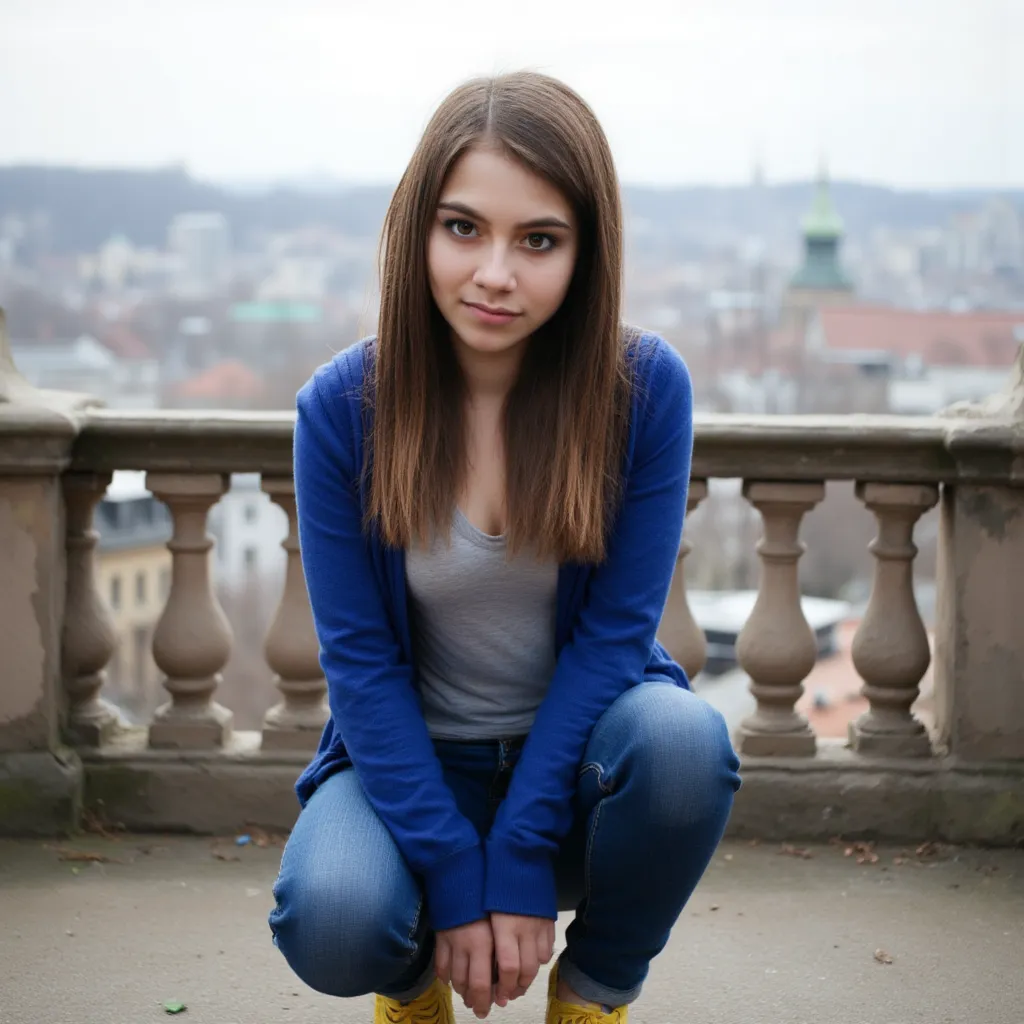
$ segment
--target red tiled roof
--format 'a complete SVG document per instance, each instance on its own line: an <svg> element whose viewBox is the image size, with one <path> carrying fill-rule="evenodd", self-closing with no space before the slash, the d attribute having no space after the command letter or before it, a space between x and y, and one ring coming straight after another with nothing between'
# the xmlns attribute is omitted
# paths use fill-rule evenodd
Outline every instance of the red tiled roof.
<svg viewBox="0 0 1024 1024"><path fill-rule="evenodd" d="M148 347L130 328L123 324L112 324L108 330L102 332L98 339L104 346L118 356L125 359L150 359L152 355Z"/></svg>
<svg viewBox="0 0 1024 1024"><path fill-rule="evenodd" d="M260 377L244 364L235 360L227 360L213 366L194 377L181 382L174 390L177 396L183 398L237 399L249 399L261 397L264 390L264 384Z"/></svg>
<svg viewBox="0 0 1024 1024"><path fill-rule="evenodd" d="M862 692L863 683L853 663L852 644L860 620L852 619L841 624L837 630L837 653L819 660L803 683L804 693L796 704L796 709L807 717L818 738L842 738L847 736L849 724L867 710L869 705ZM920 684L918 700L912 710L930 728L934 717L933 670L930 664ZM816 698L821 702L819 707Z"/></svg>
<svg viewBox="0 0 1024 1024"><path fill-rule="evenodd" d="M904 358L910 355L918 355L927 366L948 366L1008 367L1013 363L1024 336L1024 312L974 312L964 313L904 310L869 306L828 306L818 310L826 347L836 351L884 351ZM1020 339L1014 337L1015 327L1023 334Z"/></svg>

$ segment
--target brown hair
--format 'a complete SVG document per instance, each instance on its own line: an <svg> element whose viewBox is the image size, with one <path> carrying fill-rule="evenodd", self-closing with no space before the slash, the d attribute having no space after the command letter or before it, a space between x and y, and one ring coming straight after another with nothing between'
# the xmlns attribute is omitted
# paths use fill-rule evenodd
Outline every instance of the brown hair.
<svg viewBox="0 0 1024 1024"><path fill-rule="evenodd" d="M366 464L372 473L366 526L376 525L384 542L399 548L427 538L435 527L446 537L466 468L463 411L466 385L445 323L431 296L426 259L429 232L449 169L463 152L476 145L494 146L558 188L574 208L578 224L578 257L563 305L532 339L505 407L507 532L509 558L529 542L543 558L598 564L605 557L608 532L622 493L622 464L629 426L630 378L627 351L633 333L621 325L622 221L618 184L608 142L593 112L573 90L555 79L529 71L469 81L452 92L434 113L389 205L382 238L381 305L372 372L365 392L374 414Z"/></svg>

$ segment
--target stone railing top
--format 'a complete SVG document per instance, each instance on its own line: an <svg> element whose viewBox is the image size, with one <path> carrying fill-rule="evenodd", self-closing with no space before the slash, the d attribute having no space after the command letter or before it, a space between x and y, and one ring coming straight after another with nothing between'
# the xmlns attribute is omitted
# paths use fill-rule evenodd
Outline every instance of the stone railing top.
<svg viewBox="0 0 1024 1024"><path fill-rule="evenodd" d="M864 480L906 482L939 482L959 480L1024 483L1024 437L1013 425L997 421L948 418L851 415L823 416L755 416L697 415L692 475L696 478L741 477L766 480ZM276 476L291 473L294 414L190 411L119 411L89 410L72 451L72 469L94 471L129 469L169 472L260 472Z"/></svg>
<svg viewBox="0 0 1024 1024"><path fill-rule="evenodd" d="M201 411L186 410L129 411L92 410L85 420L74 448L72 468L78 470L105 471L128 469L168 472L258 472L270 475L286 475L292 472L292 444L295 416L290 412Z"/></svg>

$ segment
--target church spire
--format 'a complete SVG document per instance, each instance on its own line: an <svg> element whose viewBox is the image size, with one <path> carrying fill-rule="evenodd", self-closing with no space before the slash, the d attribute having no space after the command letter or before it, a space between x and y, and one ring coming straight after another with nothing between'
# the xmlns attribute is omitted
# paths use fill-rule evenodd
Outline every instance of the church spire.
<svg viewBox="0 0 1024 1024"><path fill-rule="evenodd" d="M802 220L802 229L805 251L803 264L792 280L792 287L820 291L844 291L853 289L839 262L839 249L842 241L844 224L832 201L827 168L823 159L819 172L818 181L810 207Z"/></svg>

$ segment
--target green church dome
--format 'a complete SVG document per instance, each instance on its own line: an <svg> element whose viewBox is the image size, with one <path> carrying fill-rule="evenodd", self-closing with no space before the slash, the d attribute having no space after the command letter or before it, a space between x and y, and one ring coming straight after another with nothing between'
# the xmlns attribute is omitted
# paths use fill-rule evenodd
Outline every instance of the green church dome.
<svg viewBox="0 0 1024 1024"><path fill-rule="evenodd" d="M852 290L852 285L842 269L839 260L839 248L843 235L844 223L833 205L826 171L822 169L810 208L801 222L805 252L803 264L791 280L791 288L827 291L841 291Z"/></svg>

